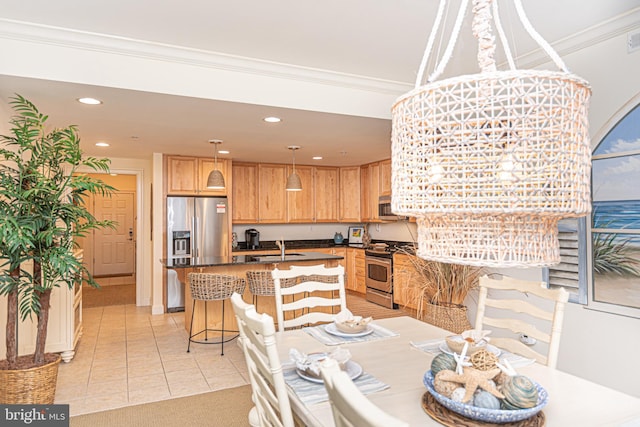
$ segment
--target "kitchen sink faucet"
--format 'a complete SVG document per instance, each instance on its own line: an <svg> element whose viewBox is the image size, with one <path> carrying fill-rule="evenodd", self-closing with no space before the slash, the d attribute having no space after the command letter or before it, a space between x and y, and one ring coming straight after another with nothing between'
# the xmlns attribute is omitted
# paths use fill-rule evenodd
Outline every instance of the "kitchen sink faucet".
<svg viewBox="0 0 640 427"><path fill-rule="evenodd" d="M280 248L281 254L281 259L284 260L285 258L285 242L283 238L282 240L278 241L276 241L276 245Z"/></svg>

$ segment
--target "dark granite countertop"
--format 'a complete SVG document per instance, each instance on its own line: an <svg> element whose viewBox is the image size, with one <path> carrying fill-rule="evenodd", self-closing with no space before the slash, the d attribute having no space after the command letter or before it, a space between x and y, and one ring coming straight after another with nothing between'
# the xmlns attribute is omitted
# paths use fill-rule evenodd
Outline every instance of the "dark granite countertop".
<svg viewBox="0 0 640 427"><path fill-rule="evenodd" d="M257 250L255 254L247 255L235 255L219 257L203 257L164 259L161 260L162 264L168 268L214 267L217 266L242 265L259 264L271 264L285 262L308 261L333 260L345 258L339 255L334 255L317 252L310 252L296 253L291 250L287 250L284 261L279 254L260 254Z"/></svg>
<svg viewBox="0 0 640 427"><path fill-rule="evenodd" d="M342 244L338 244L334 243L333 239L296 240L285 240L285 246L287 250L292 249L319 248L347 247L349 242L345 239ZM261 241L259 247L255 249L247 248L246 246L246 242L238 242L238 247L232 251L234 252L245 251L257 251L255 252L270 250L279 250L276 241Z"/></svg>
<svg viewBox="0 0 640 427"><path fill-rule="evenodd" d="M285 247L287 251L296 249L319 248L335 248L358 247L363 248L362 244L350 246L348 240L345 239L342 244L338 244L334 243L333 239L318 239L316 240L285 240ZM234 252L245 252L249 251L253 252L270 251L279 251L275 241L261 241L259 247L255 249L248 249L246 246L246 242L239 242L238 247L232 251ZM370 243L385 243L392 247L409 247L413 245L411 242L384 240L374 240Z"/></svg>

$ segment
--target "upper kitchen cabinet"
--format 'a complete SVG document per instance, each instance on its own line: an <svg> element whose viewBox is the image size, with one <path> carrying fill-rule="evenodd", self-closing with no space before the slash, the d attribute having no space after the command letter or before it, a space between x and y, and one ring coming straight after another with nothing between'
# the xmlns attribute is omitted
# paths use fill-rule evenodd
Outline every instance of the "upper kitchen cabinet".
<svg viewBox="0 0 640 427"><path fill-rule="evenodd" d="M233 183L232 192L232 219L234 223L253 223L257 222L258 216L258 164L254 163L234 163L232 167L232 179Z"/></svg>
<svg viewBox="0 0 640 427"><path fill-rule="evenodd" d="M293 222L308 223L314 221L315 211L315 195L317 192L314 183L314 167L310 166L296 166L296 172L301 179L302 191L286 191L287 203L287 218L288 222ZM287 177L293 172L292 167L287 165Z"/></svg>
<svg viewBox="0 0 640 427"><path fill-rule="evenodd" d="M339 222L360 222L361 218L361 189L360 166L354 167L346 167L340 168L339 203Z"/></svg>
<svg viewBox="0 0 640 427"><path fill-rule="evenodd" d="M258 164L258 191L257 195L258 203L258 222L265 223L282 223L286 222L287 195L285 190L287 177L287 166L279 164Z"/></svg>
<svg viewBox="0 0 640 427"><path fill-rule="evenodd" d="M361 185L362 198L361 202L364 207L362 210L363 212L363 216L362 220L366 222L374 222L379 221L378 214L378 201L380 194L380 164L377 162L362 166L361 169L362 174Z"/></svg>
<svg viewBox="0 0 640 427"><path fill-rule="evenodd" d="M315 222L338 222L338 205L339 183L339 170L335 167L314 167L314 174L315 188L319 190L315 195Z"/></svg>
<svg viewBox="0 0 640 427"><path fill-rule="evenodd" d="M380 167L379 172L379 184L380 196L391 196L391 159L383 160L384 161L379 162Z"/></svg>
<svg viewBox="0 0 640 427"><path fill-rule="evenodd" d="M167 176L167 195L227 195L227 190L231 184L230 183L229 167L230 161L223 159L218 159L218 168L222 173L226 180L227 188L220 190L212 190L206 188L207 180L209 172L214 169L214 159L182 156L165 156Z"/></svg>

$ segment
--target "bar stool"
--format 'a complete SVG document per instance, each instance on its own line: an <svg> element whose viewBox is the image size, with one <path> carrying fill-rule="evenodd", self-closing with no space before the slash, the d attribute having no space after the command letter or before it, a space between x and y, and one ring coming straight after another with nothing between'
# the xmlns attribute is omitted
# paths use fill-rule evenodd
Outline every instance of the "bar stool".
<svg viewBox="0 0 640 427"><path fill-rule="evenodd" d="M257 306L258 296L275 296L275 289L271 270L260 270L256 271L246 271L246 277L250 292L253 294L252 301L257 311ZM296 284L296 279L287 279L282 281L282 287L289 287Z"/></svg>
<svg viewBox="0 0 640 427"><path fill-rule="evenodd" d="M245 279L234 276L208 273L189 273L188 277L193 303L192 313L189 334L189 340L187 352L190 352L190 344L193 342L204 344L221 344L221 355L224 355L224 343L232 340L238 337L238 330L225 330L224 326L225 300L230 299L231 295L235 292L243 295L246 284ZM207 301L222 301L222 325L221 329L212 329L208 328L207 310ZM205 329L193 334L193 325L196 303L196 301L204 301L204 315ZM221 336L220 340L212 341L208 340L208 332L221 332ZM233 336L225 340L224 335L225 332L237 333ZM193 339L197 336L204 333L205 335L204 341Z"/></svg>
<svg viewBox="0 0 640 427"><path fill-rule="evenodd" d="M270 270L262 270L258 271L246 271L246 278L250 291L252 294L252 301L257 311L257 304L258 296L274 296L275 294L274 284Z"/></svg>

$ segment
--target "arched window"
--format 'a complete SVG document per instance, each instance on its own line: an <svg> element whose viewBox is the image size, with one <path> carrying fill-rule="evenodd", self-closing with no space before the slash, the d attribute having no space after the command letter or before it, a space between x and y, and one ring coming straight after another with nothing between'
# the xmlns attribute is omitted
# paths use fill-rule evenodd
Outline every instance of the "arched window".
<svg viewBox="0 0 640 427"><path fill-rule="evenodd" d="M592 195L593 209L590 217L576 220L564 220L559 223L559 236L561 251L561 264L545 269L545 279L551 287L567 287L571 292L571 302L588 303L589 308L640 318L640 98L639 94L630 104L610 120L607 132L594 149L592 157Z"/></svg>
<svg viewBox="0 0 640 427"><path fill-rule="evenodd" d="M608 304L620 306L640 313L640 105L637 105L615 124L594 150L592 158L592 191L593 207L591 225L591 236L592 272L589 299L595 304Z"/></svg>

